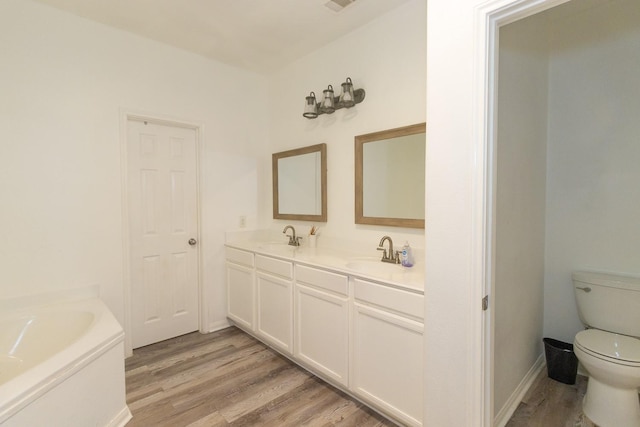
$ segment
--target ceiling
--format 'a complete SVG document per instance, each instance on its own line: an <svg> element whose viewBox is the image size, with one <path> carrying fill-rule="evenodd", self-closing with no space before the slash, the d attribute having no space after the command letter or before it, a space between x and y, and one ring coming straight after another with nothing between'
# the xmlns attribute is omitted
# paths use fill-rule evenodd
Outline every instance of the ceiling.
<svg viewBox="0 0 640 427"><path fill-rule="evenodd" d="M350 3L339 12L335 12L326 6L329 0L91 0L36 0L76 15L137 34L232 65L267 74L344 35L405 3L410 0L332 0L338 3Z"/></svg>

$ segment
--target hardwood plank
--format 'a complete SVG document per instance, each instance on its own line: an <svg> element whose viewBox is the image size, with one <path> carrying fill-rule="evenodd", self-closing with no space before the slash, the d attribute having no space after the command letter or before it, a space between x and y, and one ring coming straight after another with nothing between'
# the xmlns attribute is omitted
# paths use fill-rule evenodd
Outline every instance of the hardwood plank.
<svg viewBox="0 0 640 427"><path fill-rule="evenodd" d="M235 327L210 334L193 333L135 350L133 356L126 361L127 400L134 417L127 427L169 426L212 427L243 426L361 426L365 427L390 426L395 424L374 411L301 368ZM586 389L588 379L579 375L575 385L566 385L550 379L544 370L536 380L509 422L507 427L595 427L581 411L581 403Z"/></svg>
<svg viewBox="0 0 640 427"><path fill-rule="evenodd" d="M148 397L143 403L134 402L131 407L136 408L154 403L161 405L166 401L170 402L178 410L189 410L184 403L187 399L192 401L192 408L202 404L202 399L209 400L214 398L218 401L235 390L239 387L244 387L256 381L256 372L276 371L287 366L280 357L262 348L257 352L253 349L248 355L242 351L237 354L238 359L232 364L226 364L226 369L219 369L211 368L206 364L197 368L195 376L192 372L178 373L177 375L169 376L161 382L162 392ZM198 395L201 399L197 400Z"/></svg>
<svg viewBox="0 0 640 427"><path fill-rule="evenodd" d="M225 397L221 403L220 411L228 422L233 422L242 416L259 409L301 385L309 377L307 373L292 365L286 368L277 372L277 375L270 374L265 381L253 382L250 387L240 390Z"/></svg>
<svg viewBox="0 0 640 427"><path fill-rule="evenodd" d="M193 427L212 426L216 427L231 426L394 426L392 422L301 368L235 327L210 334L193 333L134 350L134 355L126 361L127 401L134 417L127 426L188 426Z"/></svg>
<svg viewBox="0 0 640 427"><path fill-rule="evenodd" d="M390 426L394 424L380 416L370 409L314 376L310 376L302 385L259 409L250 413L236 420L232 425L256 425L273 427L285 425L306 426L327 426L331 425L350 426Z"/></svg>
<svg viewBox="0 0 640 427"><path fill-rule="evenodd" d="M315 377L310 376L303 384L290 392L270 402L258 410L248 414L237 420L235 424L240 425L253 425L276 426L281 425L286 422L299 425L304 425L311 418L321 411L327 404L334 405L339 402L341 397L337 394L337 390L327 391L328 386L322 381Z"/></svg>
<svg viewBox="0 0 640 427"><path fill-rule="evenodd" d="M506 426L507 427L546 427L550 426L567 427L596 427L582 412L582 401L586 390L588 378L578 375L575 385L567 385L548 378L546 370L543 370L525 396Z"/></svg>
<svg viewBox="0 0 640 427"><path fill-rule="evenodd" d="M198 420L187 425L187 427L223 427L229 425L224 418L217 412L208 415Z"/></svg>

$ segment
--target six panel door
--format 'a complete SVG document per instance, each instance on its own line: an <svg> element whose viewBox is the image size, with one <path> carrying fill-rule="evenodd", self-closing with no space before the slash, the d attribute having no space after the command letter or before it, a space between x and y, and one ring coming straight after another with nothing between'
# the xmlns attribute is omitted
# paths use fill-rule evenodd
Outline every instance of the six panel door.
<svg viewBox="0 0 640 427"><path fill-rule="evenodd" d="M130 254L131 311L132 341L134 348L146 345L197 330L199 314L197 223L196 134L194 129L182 128L131 120L128 123L127 154Z"/></svg>

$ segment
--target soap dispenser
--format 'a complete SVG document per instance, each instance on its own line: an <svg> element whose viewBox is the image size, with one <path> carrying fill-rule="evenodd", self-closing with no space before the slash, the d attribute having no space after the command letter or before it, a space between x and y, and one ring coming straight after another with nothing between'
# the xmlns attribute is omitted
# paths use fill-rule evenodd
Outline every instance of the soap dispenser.
<svg viewBox="0 0 640 427"><path fill-rule="evenodd" d="M408 242L406 240L405 244L402 249L401 256L401 262L402 266L407 267L412 267L414 264L414 260L411 247L410 246Z"/></svg>

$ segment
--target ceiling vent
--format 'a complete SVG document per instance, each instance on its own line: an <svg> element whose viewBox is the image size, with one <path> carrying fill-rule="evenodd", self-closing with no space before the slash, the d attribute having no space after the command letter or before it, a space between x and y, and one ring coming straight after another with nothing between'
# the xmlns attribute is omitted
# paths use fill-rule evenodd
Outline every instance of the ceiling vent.
<svg viewBox="0 0 640 427"><path fill-rule="evenodd" d="M355 2L357 0L330 0L324 5L328 8L337 13L341 11L346 7L351 4Z"/></svg>

